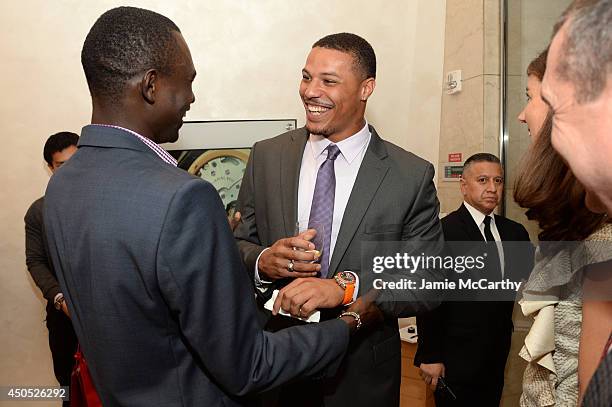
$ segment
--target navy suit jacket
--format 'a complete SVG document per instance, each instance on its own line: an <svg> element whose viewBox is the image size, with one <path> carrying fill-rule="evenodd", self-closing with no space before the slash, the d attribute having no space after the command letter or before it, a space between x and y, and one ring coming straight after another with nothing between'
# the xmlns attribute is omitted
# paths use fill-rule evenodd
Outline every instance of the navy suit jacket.
<svg viewBox="0 0 612 407"><path fill-rule="evenodd" d="M52 177L47 190L44 216L51 255L81 345L104 406L223 406L245 404L247 393L272 387L299 375L319 374L326 366L333 373L338 366L348 344L348 329L344 321L336 320L310 326L292 328L275 334L263 332L257 321L252 285L245 272L219 196L212 185L164 162L140 140L123 130L98 126L86 126L82 132L78 152Z"/></svg>

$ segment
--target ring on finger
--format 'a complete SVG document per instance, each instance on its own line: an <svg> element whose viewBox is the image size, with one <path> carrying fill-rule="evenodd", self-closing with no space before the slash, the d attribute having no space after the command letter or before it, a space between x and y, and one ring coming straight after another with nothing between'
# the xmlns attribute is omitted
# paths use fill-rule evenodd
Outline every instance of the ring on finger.
<svg viewBox="0 0 612 407"><path fill-rule="evenodd" d="M290 272L293 272L294 267L294 263L293 260L289 260L289 262L287 266L287 270Z"/></svg>

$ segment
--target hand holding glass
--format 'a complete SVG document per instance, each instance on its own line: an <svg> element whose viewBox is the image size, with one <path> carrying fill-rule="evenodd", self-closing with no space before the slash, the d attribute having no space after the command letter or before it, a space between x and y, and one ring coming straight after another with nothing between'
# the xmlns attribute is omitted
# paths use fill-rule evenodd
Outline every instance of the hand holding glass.
<svg viewBox="0 0 612 407"><path fill-rule="evenodd" d="M313 253L315 259L309 262L312 263L319 262L321 258L323 247L324 226L322 222L305 220L301 220L296 223L295 232L295 236L300 236L304 234L308 231L314 231L314 236L310 238L310 236L305 236L310 242L314 244L315 248L312 250L305 250L306 253ZM302 250L304 249L294 248L294 250Z"/></svg>

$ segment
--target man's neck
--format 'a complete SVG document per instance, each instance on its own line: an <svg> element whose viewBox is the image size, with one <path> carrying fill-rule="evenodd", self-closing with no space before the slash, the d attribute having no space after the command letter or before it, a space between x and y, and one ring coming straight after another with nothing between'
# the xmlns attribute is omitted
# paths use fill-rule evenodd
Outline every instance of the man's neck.
<svg viewBox="0 0 612 407"><path fill-rule="evenodd" d="M366 123L365 118L362 117L360 121L356 123L349 129L340 133L331 135L327 138L334 143L338 143L356 134L364 127Z"/></svg>
<svg viewBox="0 0 612 407"><path fill-rule="evenodd" d="M464 205L470 209L471 209L483 215L484 216L489 216L493 214L493 211L488 211L490 212L486 213L475 207L475 206L464 200Z"/></svg>
<svg viewBox="0 0 612 407"><path fill-rule="evenodd" d="M92 113L91 124L95 124L117 126L130 130L143 136L155 142L156 141L150 128L141 121L133 119L138 115L132 115L126 112L120 112L115 108L106 109L101 106L94 106L94 108Z"/></svg>

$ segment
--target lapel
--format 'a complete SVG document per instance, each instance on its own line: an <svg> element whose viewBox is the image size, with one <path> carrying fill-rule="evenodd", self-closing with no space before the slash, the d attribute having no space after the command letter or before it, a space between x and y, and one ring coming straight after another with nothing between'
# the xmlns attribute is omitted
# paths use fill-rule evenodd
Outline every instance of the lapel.
<svg viewBox="0 0 612 407"><path fill-rule="evenodd" d="M301 128L292 132L287 143L284 144L281 151L280 170L280 182L282 217L284 222L285 236L293 236L295 232L295 227L297 220L297 206L299 176L304 149L308 138L308 134L305 128Z"/></svg>
<svg viewBox="0 0 612 407"><path fill-rule="evenodd" d="M511 244L505 245L503 243L505 241L511 241L515 240L514 236L511 229L506 227L507 225L504 218L498 215L495 215L495 220L497 229L500 235L502 241L502 248L504 252L504 276L506 277L513 278L511 274L515 272L511 266L510 268L510 258L513 252L511 248Z"/></svg>
<svg viewBox="0 0 612 407"><path fill-rule="evenodd" d="M465 230L471 241L485 241L480 230L477 225L470 213L463 203L457 211L460 219L465 226Z"/></svg>
<svg viewBox="0 0 612 407"><path fill-rule="evenodd" d="M495 224L500 235L502 242L505 241L510 241L514 239L510 236L510 230L507 229L503 218L502 217L498 215L494 215L495 217Z"/></svg>
<svg viewBox="0 0 612 407"><path fill-rule="evenodd" d="M327 277L333 276L336 272L340 262L351 242L357 230L363 219L368 208L388 170L390 166L384 161L388 155L384 143L375 130L373 126L368 126L371 133L371 139L368 147L362 162L348 201L342 220L335 247L333 252Z"/></svg>

